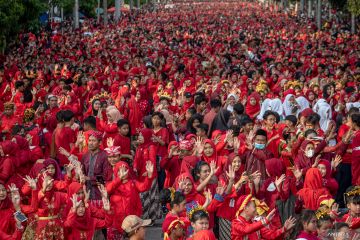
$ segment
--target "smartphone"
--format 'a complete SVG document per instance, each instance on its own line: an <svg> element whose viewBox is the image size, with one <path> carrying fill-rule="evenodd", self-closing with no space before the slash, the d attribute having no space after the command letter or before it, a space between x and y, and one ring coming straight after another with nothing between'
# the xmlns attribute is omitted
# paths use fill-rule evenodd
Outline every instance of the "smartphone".
<svg viewBox="0 0 360 240"><path fill-rule="evenodd" d="M18 211L14 213L15 218L22 223L23 222L27 221L28 220L26 216L22 213Z"/></svg>
<svg viewBox="0 0 360 240"><path fill-rule="evenodd" d="M105 184L105 181L102 175L97 175L96 178L96 182L100 183L101 184Z"/></svg>

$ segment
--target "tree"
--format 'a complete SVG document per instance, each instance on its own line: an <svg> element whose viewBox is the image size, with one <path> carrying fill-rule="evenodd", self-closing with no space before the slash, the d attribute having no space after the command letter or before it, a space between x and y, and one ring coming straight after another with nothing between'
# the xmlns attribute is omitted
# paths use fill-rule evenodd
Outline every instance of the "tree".
<svg viewBox="0 0 360 240"><path fill-rule="evenodd" d="M358 0L348 0L348 10L350 11L351 15L351 32L354 34L356 31L356 17L359 16L360 16L360 1Z"/></svg>

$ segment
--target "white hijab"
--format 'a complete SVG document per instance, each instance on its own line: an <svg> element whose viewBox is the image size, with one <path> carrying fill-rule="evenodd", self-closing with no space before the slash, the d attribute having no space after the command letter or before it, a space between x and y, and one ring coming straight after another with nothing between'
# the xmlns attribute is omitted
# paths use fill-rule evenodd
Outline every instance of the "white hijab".
<svg viewBox="0 0 360 240"><path fill-rule="evenodd" d="M328 128L329 122L330 124L332 114L331 107L326 101L325 99L319 99L316 103L313 108L313 111L319 114L320 118L320 128L325 132Z"/></svg>

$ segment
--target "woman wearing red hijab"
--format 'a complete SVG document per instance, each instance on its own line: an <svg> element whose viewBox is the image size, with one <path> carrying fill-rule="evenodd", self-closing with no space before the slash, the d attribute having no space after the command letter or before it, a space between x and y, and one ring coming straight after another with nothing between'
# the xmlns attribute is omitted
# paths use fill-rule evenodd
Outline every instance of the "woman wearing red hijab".
<svg viewBox="0 0 360 240"><path fill-rule="evenodd" d="M0 239L5 240L17 240L21 239L23 228L21 225L16 224L16 222L14 216L15 210L12 203L7 194L7 189L6 191L5 185L1 180L0 182L0 216L1 214L0 223Z"/></svg>
<svg viewBox="0 0 360 240"><path fill-rule="evenodd" d="M323 186L322 179L320 171L316 168L310 168L307 172L305 177L304 184L303 188L298 191L297 194L300 199L304 202L304 208L312 210L317 210L319 206L317 206L317 203L320 196L326 195L330 195L330 192Z"/></svg>
<svg viewBox="0 0 360 240"><path fill-rule="evenodd" d="M113 223L112 228L110 228L108 234L109 234L108 239L118 239L122 234L122 230L121 226L122 222L126 216L133 215L142 216L142 206L139 194L140 192L149 191L153 178L154 166L149 160L146 164L146 172L147 176L144 180L144 182L140 182L136 180L130 178L129 174L130 167L126 162L120 161L115 165L113 173L115 177L113 181L107 184L106 189L110 197L111 206L113 206L114 210L114 219L117 219Z"/></svg>
<svg viewBox="0 0 360 240"><path fill-rule="evenodd" d="M224 202L218 209L216 214L219 218L219 240L231 240L230 230L231 232L231 222L235 217L236 212L235 203L238 197L243 194L250 192L248 188L244 185L246 182L246 177L242 176L244 171L244 167L241 163L240 157L232 152L228 158L224 166L222 174L219 177L220 184L223 186L227 186L226 191L227 196L224 201Z"/></svg>
<svg viewBox="0 0 360 240"><path fill-rule="evenodd" d="M54 179L49 176L45 176L44 178L40 179L42 182L42 188L38 195L37 202L33 204L35 205L37 210L36 215L38 216L38 220L35 232L35 240L60 239L64 239L64 234L63 223L60 217L61 210L65 207L67 198L65 193L55 191L54 186Z"/></svg>
<svg viewBox="0 0 360 240"><path fill-rule="evenodd" d="M249 118L255 119L260 112L261 108L260 103L261 98L259 94L256 92L254 92L248 96L246 103L245 112L247 114L251 117Z"/></svg>
<svg viewBox="0 0 360 240"><path fill-rule="evenodd" d="M290 178L285 175L286 170L284 164L282 160L277 158L272 158L265 161L266 171L268 177L263 183L260 188L257 198L261 200L263 199L270 209L273 209L277 207L276 203L280 200L282 202L286 202L290 196L291 188L291 184L295 184ZM272 223L275 227L280 228L281 226L281 221L279 213L277 212L274 217Z"/></svg>
<svg viewBox="0 0 360 240"><path fill-rule="evenodd" d="M124 113L124 118L128 119L129 122L131 127L131 135L135 135L139 129L141 124L141 121L143 117L142 112L140 109L139 103L137 101L135 97L129 94L127 94L124 97L126 101Z"/></svg>
<svg viewBox="0 0 360 240"><path fill-rule="evenodd" d="M217 153L215 144L209 139L207 139L203 142L202 159L210 165L213 162L215 162L217 168L220 169L215 173L218 177L220 175L226 162L226 158L218 155Z"/></svg>
<svg viewBox="0 0 360 240"><path fill-rule="evenodd" d="M175 188L183 192L184 196L185 194L187 208L195 204L201 206L205 209L210 213L210 228L214 228L214 214L215 212L224 200L222 196L224 188L213 196L215 197L211 201L211 192L206 190L205 194L200 194L196 191L195 187L195 183L192 177L189 173L184 173L179 175L175 182Z"/></svg>
<svg viewBox="0 0 360 240"><path fill-rule="evenodd" d="M15 143L11 141L6 140L6 141L0 143L0 181L1 181L7 184L11 183L15 183L19 187L21 187L21 183L16 181L14 178L16 170L15 165L18 161L16 154L18 150L18 145Z"/></svg>
<svg viewBox="0 0 360 240"><path fill-rule="evenodd" d="M94 218L91 213L90 207L85 203L83 199L78 199L77 195L74 194L69 205L70 205L71 209L66 218L64 222L65 232L66 239L73 240L79 240L77 239L85 240L89 240L93 239L95 230L105 228L111 226L112 222L112 215L110 211L110 204L108 199L103 198L103 207L106 212L104 219Z"/></svg>
<svg viewBox="0 0 360 240"><path fill-rule="evenodd" d="M149 161L156 167L156 148L155 143L151 141L152 134L152 130L148 128L145 128L141 130L139 137L138 142L139 144L137 148L134 160L133 168L137 173L137 180L142 182L146 179L143 175L146 171L146 162ZM159 196L158 198L159 192L158 185L156 177L158 176L156 170L153 174L153 178L150 189L140 194L143 206L143 218L147 219L151 219L154 221L161 217L160 211Z"/></svg>
<svg viewBox="0 0 360 240"><path fill-rule="evenodd" d="M323 184L324 187L328 189L332 196L335 196L339 187L338 182L332 176L332 171L331 164L328 160L322 159L319 162L317 167L321 173Z"/></svg>

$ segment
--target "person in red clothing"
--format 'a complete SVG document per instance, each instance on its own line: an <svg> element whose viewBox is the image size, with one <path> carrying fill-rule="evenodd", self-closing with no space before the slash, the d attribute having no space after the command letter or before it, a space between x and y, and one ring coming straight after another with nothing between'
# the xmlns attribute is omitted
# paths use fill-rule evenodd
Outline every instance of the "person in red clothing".
<svg viewBox="0 0 360 240"><path fill-rule="evenodd" d="M102 111L99 111L98 116L101 120L97 122L96 128L100 131L105 133L103 139L102 143L105 148L107 147L107 139L110 138L114 139L118 134L118 132L117 121L121 119L122 117L120 111L114 106L107 106L106 111L107 121L104 120L102 116Z"/></svg>
<svg viewBox="0 0 360 240"><path fill-rule="evenodd" d="M115 136L113 145L118 147L119 145L122 156L121 160L125 161L129 161L132 159L131 152L131 131L129 121L125 119L121 119L117 121L118 132L119 134Z"/></svg>
<svg viewBox="0 0 360 240"><path fill-rule="evenodd" d="M358 186L352 186L354 187L349 187L349 188L345 194L346 205L349 210L349 212L344 215L343 216L340 221L348 223L350 228L352 229L356 229L360 228L360 187Z"/></svg>
<svg viewBox="0 0 360 240"><path fill-rule="evenodd" d="M232 240L256 240L260 238L263 239L277 239L284 236L285 233L290 230L295 226L295 220L291 218L286 220L283 227L279 229L274 230L267 227L271 222L275 214L275 209L269 212L269 214L262 220L257 222L253 222L253 218L257 215L255 201L252 195L250 194L241 196L236 203L236 206L238 206L236 216L237 218L232 221L231 233L232 235Z"/></svg>
<svg viewBox="0 0 360 240"><path fill-rule="evenodd" d="M338 188L338 184L336 180L332 177L333 171L333 170L331 165L333 164L328 161L329 160L321 159L318 164L317 168L320 170L323 182L323 186L327 188L333 197L334 196L335 196L337 192ZM341 162L341 158L338 154L333 162L339 163ZM335 171L337 166L335 166L334 165Z"/></svg>
<svg viewBox="0 0 360 240"><path fill-rule="evenodd" d="M91 211L83 199L78 199L77 194L74 194L71 199L71 203L72 207L66 218L64 222L64 230L66 239L73 240L80 239L85 240L89 240L93 239L94 234L95 230L100 229L111 226L113 218L112 213L110 209L110 203L106 196L103 196L103 208L106 212L105 219L101 219L91 216Z"/></svg>
<svg viewBox="0 0 360 240"><path fill-rule="evenodd" d="M358 113L356 114L351 115L351 128L353 132L353 136L351 144L350 143L352 154L352 163L351 167L352 173L352 184L355 185L360 185L360 114Z"/></svg>
<svg viewBox="0 0 360 240"><path fill-rule="evenodd" d="M74 130L73 131L72 126L74 123L74 113L70 110L62 110L64 111L60 111L61 116L64 124L62 128L56 128L55 133L54 131L55 145L56 149L60 148L61 147L65 149L66 151L70 152L74 146L76 141L76 134ZM59 152L56 153L56 158L59 159L60 166L63 167L64 165L69 163L69 161L67 157Z"/></svg>
<svg viewBox="0 0 360 240"><path fill-rule="evenodd" d="M268 140L267 144L266 149L272 153L274 157L279 157L279 153L278 146L280 142L280 138L277 127L276 125L278 121L277 118L276 113L271 111L266 111L263 116L264 120L264 126L262 129L266 131Z"/></svg>
<svg viewBox="0 0 360 240"><path fill-rule="evenodd" d="M144 180L144 182L140 182L134 179L132 179L129 175L130 166L125 162L119 161L115 166L113 171L115 176L114 180L106 185L106 190L110 197L110 202L114 209L114 219L117 219L113 223L112 227L109 228L108 237L111 239L117 239L118 237L123 235L121 225L122 221L124 220L127 215L133 214L137 216L142 216L142 207L140 198L139 193L146 191L150 189L153 178L154 166L151 162L146 162L146 172L147 176Z"/></svg>
<svg viewBox="0 0 360 240"><path fill-rule="evenodd" d="M183 240L185 236L185 232L186 226L182 219L174 216L174 217L166 217L163 223L162 228L164 235L164 240Z"/></svg>
<svg viewBox="0 0 360 240"><path fill-rule="evenodd" d="M200 231L195 234L194 235L192 239L193 240L216 240L215 233L214 235L213 231L209 230L202 230Z"/></svg>
<svg viewBox="0 0 360 240"><path fill-rule="evenodd" d="M14 103L10 102L8 102L4 104L4 112L1 117L0 120L1 124L0 129L2 133L6 138L6 139L10 139L11 132L13 127L16 125L19 125L23 122L18 117L14 115L15 107Z"/></svg>

